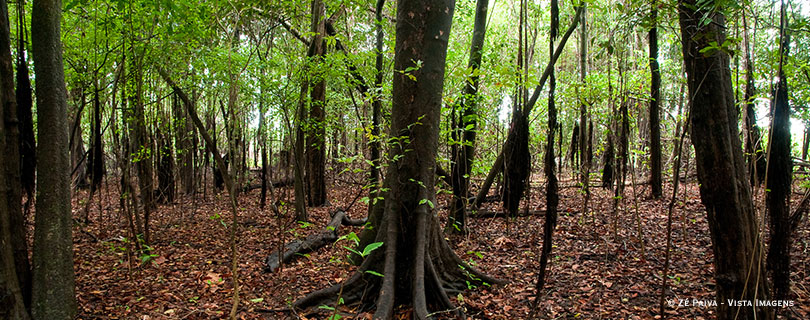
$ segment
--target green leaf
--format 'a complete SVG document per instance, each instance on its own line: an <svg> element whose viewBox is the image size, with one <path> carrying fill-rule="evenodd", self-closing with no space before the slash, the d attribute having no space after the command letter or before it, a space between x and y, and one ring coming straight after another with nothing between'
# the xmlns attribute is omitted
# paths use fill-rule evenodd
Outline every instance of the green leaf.
<svg viewBox="0 0 810 320"><path fill-rule="evenodd" d="M368 245L364 248L362 256L364 257L370 254L371 252L380 247L383 245L383 242L375 242Z"/></svg>
<svg viewBox="0 0 810 320"><path fill-rule="evenodd" d="M263 301L263 298L256 298L254 299L250 299L251 302L258 303Z"/></svg>
<svg viewBox="0 0 810 320"><path fill-rule="evenodd" d="M372 270L367 270L364 272L380 277L384 277L384 275Z"/></svg>

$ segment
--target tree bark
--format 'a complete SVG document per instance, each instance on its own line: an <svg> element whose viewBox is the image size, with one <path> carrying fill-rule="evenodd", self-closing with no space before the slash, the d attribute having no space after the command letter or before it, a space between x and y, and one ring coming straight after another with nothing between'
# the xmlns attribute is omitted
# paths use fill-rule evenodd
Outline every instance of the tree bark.
<svg viewBox="0 0 810 320"><path fill-rule="evenodd" d="M695 149L702 204L706 207L715 263L716 297L718 302L717 319L773 319L773 311L763 307L736 307L724 302L729 299L754 301L756 299L763 300L770 298L768 283L759 277L764 271L761 261L763 250L761 240L758 234L751 193L746 174L737 124L737 115L731 83L728 54L721 50L700 53L710 42L723 43L725 39L725 19L722 13L715 10L697 7L695 0L682 0L679 4L679 17L684 60L692 106L691 117L691 136L701 138L692 140Z"/></svg>
<svg viewBox="0 0 810 320"><path fill-rule="evenodd" d="M36 144L33 123L33 119L32 108L33 104L32 97L32 90L29 75L29 71L27 62L25 58L25 45L26 37L24 4L23 0L18 0L18 40L16 85L17 115L20 122L19 126L20 136L20 154L22 186L28 198L25 205L26 215L34 195L36 168Z"/></svg>
<svg viewBox="0 0 810 320"><path fill-rule="evenodd" d="M30 273L24 221L21 207L20 176L20 147L16 97L14 91L12 60L10 50L10 33L7 3L3 1L0 5L0 149L2 153L0 157L0 213L0 247L0 318L7 319L28 319L28 313L26 309L27 301L30 290Z"/></svg>
<svg viewBox="0 0 810 320"><path fill-rule="evenodd" d="M658 59L658 30L657 26L658 12L658 5L656 1L652 2L651 18L653 25L648 33L649 41L649 64L651 72L650 102L649 107L650 135L651 189L652 197L658 199L662 197L662 161L660 119L660 93L661 77Z"/></svg>
<svg viewBox="0 0 810 320"><path fill-rule="evenodd" d="M788 86L783 66L789 50L789 40L786 34L785 4L782 0L780 30L781 42L779 58L778 80L772 103L772 120L771 135L769 139L768 164L766 189L770 190L766 195L767 209L771 236L768 250L766 266L771 275L773 283L773 299L787 300L790 293L790 255L792 232L790 218L790 201L792 177L790 118L791 109L788 102Z"/></svg>
<svg viewBox="0 0 810 320"><path fill-rule="evenodd" d="M60 0L34 0L32 12L32 51L35 64L38 131L38 150L39 158L36 211L33 254L32 315L34 319L73 319L77 311L77 305L74 290L74 271L73 267L70 171L70 161L68 151L67 109L60 29L62 4Z"/></svg>

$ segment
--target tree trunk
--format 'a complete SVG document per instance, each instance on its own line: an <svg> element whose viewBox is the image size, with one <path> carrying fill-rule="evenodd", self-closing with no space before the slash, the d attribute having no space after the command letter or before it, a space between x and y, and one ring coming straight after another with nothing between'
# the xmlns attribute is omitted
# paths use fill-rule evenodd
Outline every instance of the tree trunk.
<svg viewBox="0 0 810 320"><path fill-rule="evenodd" d="M552 249L553 233L556 227L557 219L558 215L557 210L559 202L558 187L558 180L555 172L556 168L554 148L555 138L554 132L557 125L557 111L555 101L556 79L553 70L549 78L548 109L548 129L549 133L547 138L546 153L544 157L544 172L547 179L546 202L546 214L543 229L543 242L537 280L534 306L532 313L537 307L540 294L545 284L548 259ZM558 30L558 17L559 9L557 0L552 0L551 7L551 28L549 46L549 54L553 57L554 43Z"/></svg>
<svg viewBox="0 0 810 320"><path fill-rule="evenodd" d="M384 205L381 218L373 222L377 240L383 246L371 252L354 275L344 283L313 293L295 302L294 307L300 309L326 304L332 304L340 294L346 304L361 303L363 309L376 305L375 319L391 319L395 305L413 305L415 319L428 318L428 306L442 310L453 308L447 294L448 289L459 290L466 288L465 273L476 274L475 270L467 267L454 253L443 238L433 211L435 201L434 184L442 88L448 39L454 6L452 1L437 2L405 0L398 2L395 71L415 67L414 61L422 61L421 69L394 75L391 138L391 152L398 163L389 167L384 183L386 200L377 202L377 206ZM478 279L489 282L489 278L482 275ZM367 271L383 274L382 278ZM469 280L475 284L481 281Z"/></svg>
<svg viewBox="0 0 810 320"><path fill-rule="evenodd" d="M475 150L476 129L478 121L477 107L478 103L479 74L483 53L489 0L477 0L468 66L472 75L463 83L465 84L459 108L459 116L456 122L458 126L456 129L460 138L460 145L454 145L455 152L451 155L451 178L453 195L446 231L462 234L467 234L469 230L466 222L467 215L466 208L469 196L469 182Z"/></svg>
<svg viewBox="0 0 810 320"><path fill-rule="evenodd" d="M73 264L70 171L70 161L68 151L67 107L60 35L60 26L62 5L60 0L34 0L32 12L32 51L35 64L38 131L38 153L39 157L35 229L33 255L32 316L36 319L73 319L77 311L77 305L74 290L74 273Z"/></svg>
<svg viewBox="0 0 810 320"><path fill-rule="evenodd" d="M26 38L24 4L23 0L18 0L17 8L18 10L18 40L16 85L17 115L19 119L20 143L20 154L22 186L28 199L25 204L26 216L34 195L36 167L36 144L33 124L32 105L33 107L32 94L32 90L29 75L29 71L27 62L25 58L25 44Z"/></svg>
<svg viewBox="0 0 810 320"><path fill-rule="evenodd" d="M660 93L661 77L658 60L658 30L657 26L658 12L658 3L654 0L652 3L651 18L653 25L648 34L649 40L649 64L651 72L651 87L649 111L650 130L650 134L651 188L652 197L658 199L662 197L662 161L660 119Z"/></svg>
<svg viewBox="0 0 810 320"><path fill-rule="evenodd" d="M0 319L28 319L26 305L30 304L30 273L24 219L21 206L20 171L20 146L16 98L14 94L13 69L10 50L9 25L7 3L0 4L0 149L2 153L0 157L0 213L0 247L0 298Z"/></svg>
<svg viewBox="0 0 810 320"><path fill-rule="evenodd" d="M316 71L315 65L323 63L326 52L324 38L326 30L324 13L325 9L323 1L319 0L312 0L312 30L314 36L310 44L308 55L312 64L308 69L310 93L308 127L306 131L307 195L307 201L310 206L323 206L326 202L325 167L326 158L325 105L326 85L324 74Z"/></svg>
<svg viewBox="0 0 810 320"><path fill-rule="evenodd" d="M766 194L771 240L768 248L767 261L767 269L771 273L773 284L773 299L787 300L790 293L790 253L792 233L790 225L790 202L792 173L790 118L791 109L788 102L788 86L783 67L784 61L788 54L789 39L785 33L786 22L785 11L785 2L782 0L780 29L781 41L779 59L778 80L772 106L772 120L771 135L769 139L768 164L766 189L771 189Z"/></svg>
<svg viewBox="0 0 810 320"><path fill-rule="evenodd" d="M691 136L701 138L692 140L696 153L696 159L701 198L707 212L715 264L717 311L718 319L773 319L773 312L767 308L754 306L738 307L725 303L728 299L753 301L757 299L766 301L770 296L767 282L749 277L764 272L760 257L763 253L762 243L759 237L750 188L746 174L737 124L737 115L731 83L728 54L721 50L706 52L699 52L712 42L721 43L725 41L725 19L723 13L698 8L695 0L682 0L679 4L679 15L684 60L692 106L691 117Z"/></svg>

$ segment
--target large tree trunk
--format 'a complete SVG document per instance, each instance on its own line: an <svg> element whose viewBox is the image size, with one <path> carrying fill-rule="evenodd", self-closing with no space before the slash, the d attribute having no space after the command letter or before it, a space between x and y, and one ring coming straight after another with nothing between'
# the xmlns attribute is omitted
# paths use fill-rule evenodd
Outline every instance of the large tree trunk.
<svg viewBox="0 0 810 320"><path fill-rule="evenodd" d="M9 25L7 3L3 1L0 5L0 149L2 153L0 157L0 202L0 244L0 279L0 318L7 319L28 319L26 306L30 290L30 273L24 221L21 206L19 136L17 116L17 106L14 91L12 60L10 50Z"/></svg>
<svg viewBox="0 0 810 320"><path fill-rule="evenodd" d="M770 295L767 282L755 276L764 273L762 262L763 247L759 235L738 132L737 115L731 83L728 54L722 50L701 52L710 42L723 43L725 39L725 18L721 12L698 8L695 0L681 0L679 6L679 17L682 35L684 61L687 74L689 94L692 98L691 121L692 127L691 136L700 138L692 140L695 150L701 199L707 211L715 263L716 297L718 302L717 311L718 319L773 319L773 311L766 308L754 306L739 307L724 303L728 299L752 301L768 299Z"/></svg>
<svg viewBox="0 0 810 320"><path fill-rule="evenodd" d="M344 283L308 295L294 304L298 309L333 303L340 294L346 304L361 303L364 309L376 305L375 319L391 319L395 305L414 305L414 318L421 319L427 318L429 305L441 311L452 308L447 289L460 290L467 287L465 272L476 274L474 270L466 267L450 248L441 234L433 209L435 201L434 184L442 88L448 39L454 6L453 1L405 1L398 2L395 71L415 67L414 61L423 61L421 68L408 73L394 75L391 138L391 151L397 164L389 166L384 185L387 189L385 201L379 201L377 206L384 205L381 218L373 223L377 241L384 246L371 252L354 275ZM375 271L383 274L383 278L365 271ZM489 279L481 275L484 282Z"/></svg>
<svg viewBox="0 0 810 320"><path fill-rule="evenodd" d="M658 5L656 1L652 2L651 18L653 25L648 34L649 40L649 64L651 72L651 86L649 111L650 131L650 140L651 191L653 198L657 199L662 197L662 161L660 119L660 91L661 77L658 60L658 30L657 26L658 12Z"/></svg>
<svg viewBox="0 0 810 320"><path fill-rule="evenodd" d="M790 218L790 202L792 175L790 117L791 110L788 101L788 91L787 80L783 68L784 61L787 57L789 41L785 29L785 4L782 0L781 9L781 22L780 26L781 42L779 61L778 80L772 104L772 113L773 117L769 142L769 157L766 181L766 189L771 189L766 194L771 240L768 248L767 261L767 268L773 278L774 299L787 300L790 293L790 253L792 233Z"/></svg>
<svg viewBox="0 0 810 320"><path fill-rule="evenodd" d="M314 66L324 62L326 50L324 38L326 32L324 11L325 7L322 0L312 0L312 31L314 35L309 48L308 56L311 60L312 65L307 68L309 77L309 111L308 126L306 130L307 202L310 206L323 206L326 202L325 169L326 158L325 105L326 83L322 72L314 70L321 69Z"/></svg>
<svg viewBox="0 0 810 320"><path fill-rule="evenodd" d="M68 151L67 107L60 35L60 26L62 5L60 0L35 0L33 4L32 19L32 51L35 64L38 131L38 151L39 157L35 229L34 238L33 257L32 314L34 319L73 319L77 311L77 305L74 290L74 271L73 267L70 168L70 161Z"/></svg>

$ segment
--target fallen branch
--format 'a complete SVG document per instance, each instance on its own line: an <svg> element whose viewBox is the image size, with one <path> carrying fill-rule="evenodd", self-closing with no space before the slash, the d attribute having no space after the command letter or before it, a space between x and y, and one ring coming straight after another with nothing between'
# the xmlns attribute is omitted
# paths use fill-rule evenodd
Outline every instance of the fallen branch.
<svg viewBox="0 0 810 320"><path fill-rule="evenodd" d="M352 226L358 226L366 223L366 219L350 219L343 210L338 210L333 213L331 220L322 232L308 236L302 240L295 240L289 243L284 246L285 250L281 255L281 259L279 259L279 251L274 251L267 257L266 262L265 272L272 272L279 268L280 262L285 264L290 262L300 255L315 251L327 245L335 242L338 238L338 230L341 225Z"/></svg>

